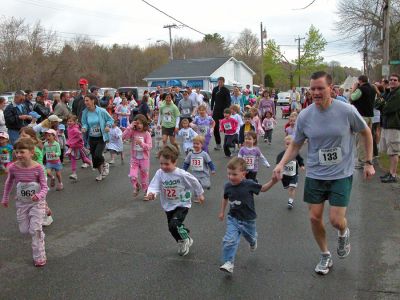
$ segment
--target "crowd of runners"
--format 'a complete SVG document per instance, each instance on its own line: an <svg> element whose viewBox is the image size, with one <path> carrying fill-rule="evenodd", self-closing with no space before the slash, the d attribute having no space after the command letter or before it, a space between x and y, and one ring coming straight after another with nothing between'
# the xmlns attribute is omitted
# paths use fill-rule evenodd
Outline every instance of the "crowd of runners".
<svg viewBox="0 0 400 300"><path fill-rule="evenodd" d="M356 138L364 153L357 158L367 179L374 175L373 158L374 139L368 123L354 104L362 99L356 85L347 97L334 87L330 75L323 72L317 72L312 75L309 88L298 91L294 88L290 97L290 117L284 129L286 148L275 158L264 156L257 143L272 144L277 124L276 96L274 90L262 89L256 95L249 89L234 88L232 92L224 85L224 78L220 77L210 99L189 87L178 91L174 86L165 91L144 92L142 99L135 99L130 95L118 94L99 97L95 88L89 90L88 80L79 79L80 92L72 97L67 91L57 95L54 103L48 100L45 91L38 93L34 104L30 90L16 92L14 101L6 106L5 99L0 99L0 165L7 177L1 204L7 208L12 187L16 186L17 219L20 231L31 235L34 266L41 267L47 263L43 227L52 224L51 209L45 200L49 189L64 190L62 171L65 159L70 161L70 180L78 180L78 160L82 161L81 168L94 168L98 172L92 181L100 184L110 173L109 165L129 161L129 180L132 187L132 197L149 201L159 197L167 218L169 231L178 244L178 255L185 256L194 242L184 222L193 201L203 203L205 190L212 187L211 176L216 173L212 152L222 150L228 159L226 170L218 170L219 173L228 173L218 218L224 221L226 208L229 204L226 233L223 239L221 270L232 273L241 234L248 241L251 252L257 249L256 214L254 204L254 194L267 191L281 179L284 188L288 190L287 209L293 209L299 169L306 169L304 200L309 206L309 216L314 237L321 251L320 259L315 269L316 273L327 274L333 263L327 244L323 219L324 203L329 200L329 221L338 231L337 255L342 259L350 253L350 232L346 217L346 209L349 203L354 169L358 166L353 148ZM392 74L389 95L373 94L383 115L392 98L400 102L398 75ZM261 179L264 184L258 184L257 172L262 167L277 163L269 180ZM388 140L384 140L383 150L397 157L399 150ZM150 162L157 159L160 167L155 174L150 174ZM306 161L299 154L299 150L305 142L308 148ZM130 145L130 158L124 158L124 145ZM396 174L392 172L382 180L397 179ZM215 137L215 149L210 149L211 137ZM151 155L153 147L157 149L157 157ZM177 166L179 156L183 161L182 167Z"/></svg>

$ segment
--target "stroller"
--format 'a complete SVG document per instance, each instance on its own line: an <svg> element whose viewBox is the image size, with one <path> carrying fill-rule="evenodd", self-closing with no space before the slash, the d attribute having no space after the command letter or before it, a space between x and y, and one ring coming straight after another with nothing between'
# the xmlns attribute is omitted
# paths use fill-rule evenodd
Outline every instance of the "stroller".
<svg viewBox="0 0 400 300"><path fill-rule="evenodd" d="M290 116L290 106L283 106L282 108L281 106L282 118L286 118Z"/></svg>

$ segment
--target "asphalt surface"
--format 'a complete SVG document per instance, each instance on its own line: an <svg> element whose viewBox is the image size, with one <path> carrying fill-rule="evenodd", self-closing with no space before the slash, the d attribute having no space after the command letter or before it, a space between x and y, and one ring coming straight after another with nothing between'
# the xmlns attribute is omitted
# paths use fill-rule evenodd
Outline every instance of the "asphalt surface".
<svg viewBox="0 0 400 300"><path fill-rule="evenodd" d="M258 250L251 254L247 243L242 239L236 259L233 276L220 272L221 241L225 231L225 223L217 219L226 175L225 167L227 160L221 151L210 150L211 155L217 167L217 175L212 177L212 189L205 192L206 202L202 205L194 204L187 217L186 224L191 230L194 243L187 257L178 257L176 244L168 231L165 214L162 210L159 201L143 202L141 196L133 200L131 187L127 176L129 163L121 165L119 159L110 169L110 175L100 183L95 182L96 173L90 169L78 170L79 181L74 183L69 182L70 166L68 161L63 172L65 191L49 191L48 201L54 215L54 223L45 229L48 264L43 268L32 267L30 237L19 234L14 205L11 201L10 209L0 209L0 299L322 299L400 299L400 215L399 184L380 184L378 176L383 173L378 169L376 177L369 182L363 181L358 170L354 175L352 198L347 215L351 232L351 255L345 259L339 259L336 254L337 232L325 221L330 249L333 254L334 267L327 276L316 275L314 268L319 259L319 250L313 239L308 220L307 207L302 200L304 173L300 173L300 181L294 209L290 211L286 208L287 194L279 183L268 192L256 197L258 240ZM279 119L273 138L273 145L259 144L262 150L273 167L278 153L283 150L283 120ZM264 182L270 178L273 168L264 168L258 173L259 182ZM151 175L159 168L153 149ZM125 144L126 156L128 162L129 146Z"/></svg>

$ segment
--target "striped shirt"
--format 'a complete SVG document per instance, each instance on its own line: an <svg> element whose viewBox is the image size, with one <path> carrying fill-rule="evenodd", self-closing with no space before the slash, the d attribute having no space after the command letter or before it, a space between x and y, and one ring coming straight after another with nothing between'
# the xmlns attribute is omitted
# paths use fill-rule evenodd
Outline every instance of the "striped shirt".
<svg viewBox="0 0 400 300"><path fill-rule="evenodd" d="M18 166L13 162L8 168L8 176L5 185L2 202L3 204L7 204L9 201L9 195L14 184L17 184L21 182L24 183L34 182L39 183L40 187L40 191L36 195L39 200L44 200L48 191L48 188L43 168L40 164L36 164L32 167L28 168L23 168Z"/></svg>

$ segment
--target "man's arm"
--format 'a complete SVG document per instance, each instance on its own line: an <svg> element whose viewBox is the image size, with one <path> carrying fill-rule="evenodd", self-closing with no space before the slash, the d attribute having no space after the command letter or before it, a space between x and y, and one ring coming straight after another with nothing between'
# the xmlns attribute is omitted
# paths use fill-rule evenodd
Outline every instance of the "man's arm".
<svg viewBox="0 0 400 300"><path fill-rule="evenodd" d="M361 98L362 94L361 90L357 88L352 94L351 92L350 100L354 102L355 101L356 101Z"/></svg>
<svg viewBox="0 0 400 300"><path fill-rule="evenodd" d="M373 141L371 131L368 126L365 129L359 132L360 133L363 140L364 140L366 156L366 161L372 162L373 145ZM366 179L370 179L375 173L374 167L373 165L369 163L365 163L364 166L364 178Z"/></svg>

